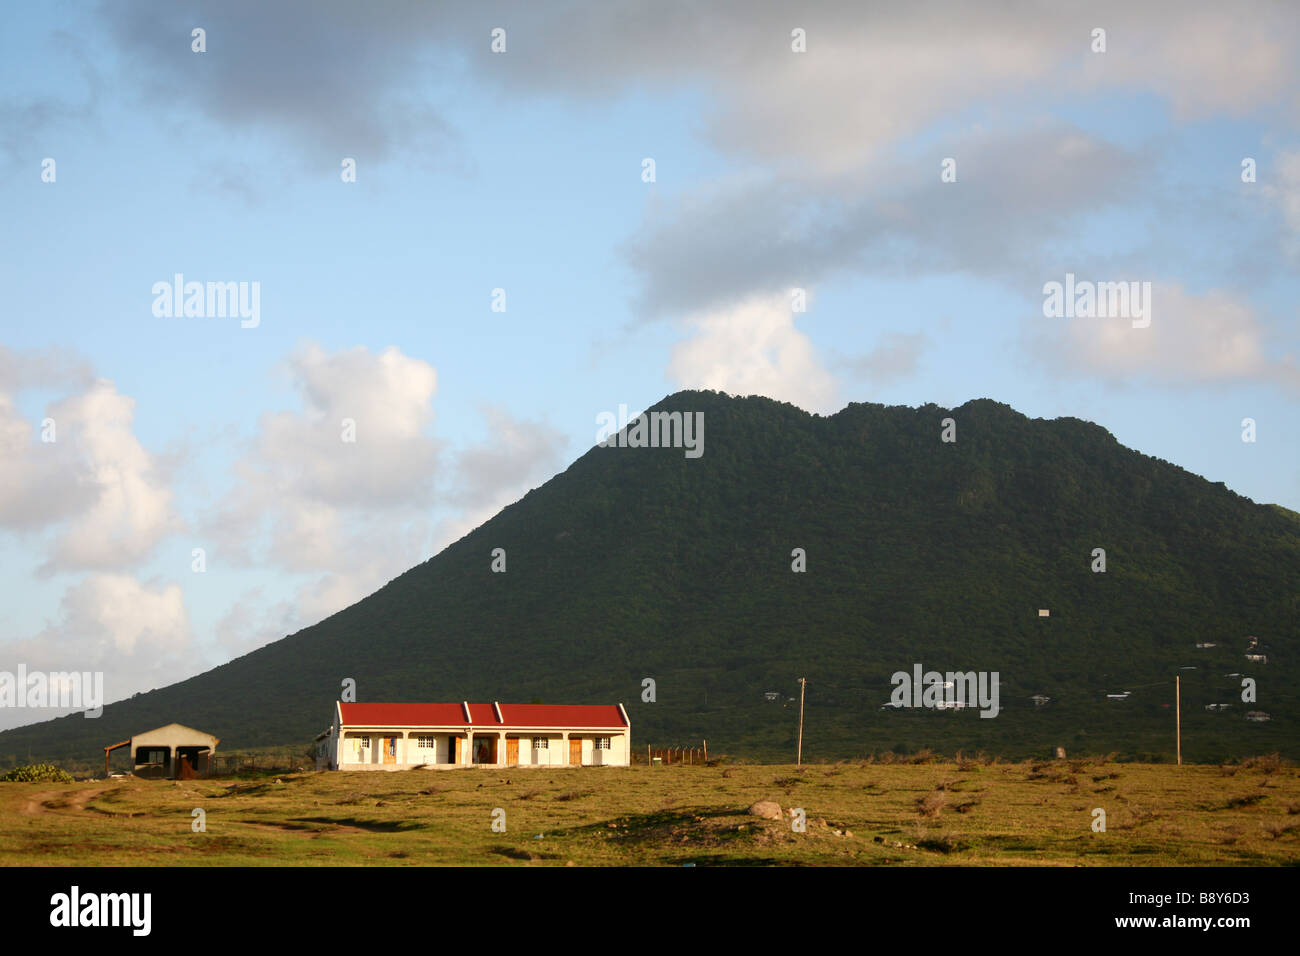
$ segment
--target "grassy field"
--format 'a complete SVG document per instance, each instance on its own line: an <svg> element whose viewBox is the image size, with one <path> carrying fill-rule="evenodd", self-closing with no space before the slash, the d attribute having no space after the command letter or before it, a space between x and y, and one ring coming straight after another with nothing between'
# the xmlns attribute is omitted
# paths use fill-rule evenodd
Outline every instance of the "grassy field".
<svg viewBox="0 0 1300 956"><path fill-rule="evenodd" d="M70 784L0 783L0 864L7 865L853 865L1294 865L1300 861L1300 770L1259 757L1236 767L1149 765L1084 760L1010 764L971 760L938 762L592 768L485 768L358 773L302 773L243 780L159 781L119 778ZM790 817L767 821L746 812L759 799L806 811L806 832L795 832ZM1105 810L1105 832L1093 832L1094 807ZM193 832L194 809L204 810L207 832ZM493 832L494 810L504 810L505 832Z"/></svg>

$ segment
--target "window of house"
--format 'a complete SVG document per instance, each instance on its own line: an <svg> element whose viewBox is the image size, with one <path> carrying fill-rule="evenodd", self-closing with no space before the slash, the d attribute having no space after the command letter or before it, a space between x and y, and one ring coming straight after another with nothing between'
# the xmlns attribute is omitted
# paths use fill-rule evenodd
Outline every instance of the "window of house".
<svg viewBox="0 0 1300 956"><path fill-rule="evenodd" d="M435 738L431 735L417 735L417 746L421 749L435 749Z"/></svg>
<svg viewBox="0 0 1300 956"><path fill-rule="evenodd" d="M611 746L611 737L598 737L594 739L594 748L598 750L609 750Z"/></svg>
<svg viewBox="0 0 1300 956"><path fill-rule="evenodd" d="M548 738L542 737L534 737L532 740L532 745L534 750L544 750L548 749Z"/></svg>
<svg viewBox="0 0 1300 956"><path fill-rule="evenodd" d="M369 736L361 736L361 747L364 749L368 749L371 745Z"/></svg>

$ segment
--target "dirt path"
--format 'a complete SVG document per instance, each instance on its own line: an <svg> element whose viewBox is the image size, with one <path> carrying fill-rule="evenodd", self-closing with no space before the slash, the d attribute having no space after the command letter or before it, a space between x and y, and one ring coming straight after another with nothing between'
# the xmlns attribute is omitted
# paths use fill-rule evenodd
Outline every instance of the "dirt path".
<svg viewBox="0 0 1300 956"><path fill-rule="evenodd" d="M43 791L34 795L27 800L21 809L21 813L29 815L49 813L64 810L75 810L82 811L86 809L86 805L92 796L100 792L98 788L89 788L69 794L62 790ZM53 797L63 796L66 802L56 806L49 806Z"/></svg>
<svg viewBox="0 0 1300 956"><path fill-rule="evenodd" d="M256 829L269 831L311 839L326 835L341 833L361 834L365 835L368 831L361 828L345 824L325 824L318 828L283 824L266 823L246 820L236 822Z"/></svg>

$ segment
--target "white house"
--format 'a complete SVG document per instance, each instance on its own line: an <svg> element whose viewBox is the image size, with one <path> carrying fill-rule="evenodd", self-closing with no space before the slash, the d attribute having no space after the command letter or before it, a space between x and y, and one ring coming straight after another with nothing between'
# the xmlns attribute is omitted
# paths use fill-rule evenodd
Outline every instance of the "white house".
<svg viewBox="0 0 1300 956"><path fill-rule="evenodd" d="M416 767L515 766L629 766L630 760L630 721L623 705L545 705L445 703L336 703L332 726L317 737L317 769L364 770L398 770Z"/></svg>

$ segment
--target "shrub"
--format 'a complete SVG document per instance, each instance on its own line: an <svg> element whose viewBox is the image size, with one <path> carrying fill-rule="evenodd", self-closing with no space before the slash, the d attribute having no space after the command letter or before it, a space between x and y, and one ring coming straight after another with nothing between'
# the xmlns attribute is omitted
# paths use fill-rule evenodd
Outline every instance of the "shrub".
<svg viewBox="0 0 1300 956"><path fill-rule="evenodd" d="M0 777L0 781L9 782L49 782L70 784L75 782L73 777L65 771L49 764L38 764L17 767Z"/></svg>
<svg viewBox="0 0 1300 956"><path fill-rule="evenodd" d="M963 851L970 848L970 844L955 839L946 834L919 840L917 844L918 848L946 854Z"/></svg>
<svg viewBox="0 0 1300 956"><path fill-rule="evenodd" d="M939 790L936 790L922 797L917 800L918 812L927 817L937 817L947 802L946 794Z"/></svg>
<svg viewBox="0 0 1300 956"><path fill-rule="evenodd" d="M1266 774L1274 773L1283 766L1284 762L1279 753L1248 757L1239 762L1242 769L1252 769L1261 771Z"/></svg>

